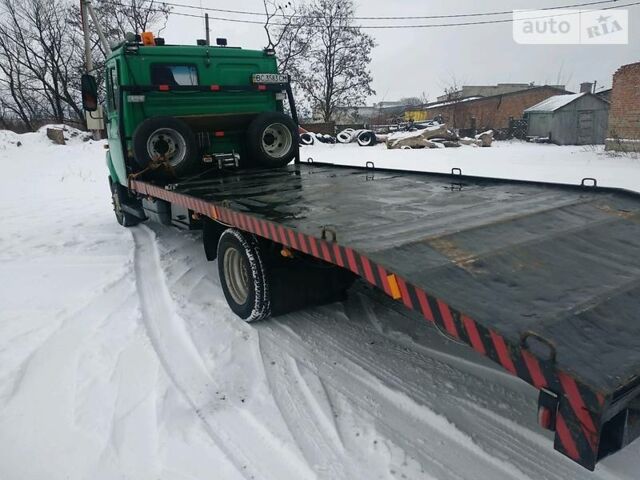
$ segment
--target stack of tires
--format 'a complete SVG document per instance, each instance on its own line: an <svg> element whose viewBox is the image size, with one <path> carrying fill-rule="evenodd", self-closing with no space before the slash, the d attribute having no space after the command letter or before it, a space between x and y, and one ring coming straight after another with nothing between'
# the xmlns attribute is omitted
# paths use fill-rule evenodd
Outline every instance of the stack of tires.
<svg viewBox="0 0 640 480"><path fill-rule="evenodd" d="M361 146L374 146L377 142L377 138L375 133L371 130L362 129L358 130L348 128L338 133L337 138L338 143L346 144L356 142Z"/></svg>
<svg viewBox="0 0 640 480"><path fill-rule="evenodd" d="M304 146L310 146L315 144L316 142L328 144L336 144L336 138L330 135L326 134L310 132L305 132L300 134L300 144Z"/></svg>

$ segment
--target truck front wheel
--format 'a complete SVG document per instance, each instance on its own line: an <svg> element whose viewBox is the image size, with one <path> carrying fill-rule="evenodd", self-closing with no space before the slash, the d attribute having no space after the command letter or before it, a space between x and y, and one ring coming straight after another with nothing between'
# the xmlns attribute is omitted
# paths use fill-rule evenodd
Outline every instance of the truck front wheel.
<svg viewBox="0 0 640 480"><path fill-rule="evenodd" d="M227 302L233 312L245 321L250 322L264 319L270 316L270 296L268 279L261 256L259 247L255 237L233 228L229 228L223 232L219 240L217 253L219 278Z"/></svg>
<svg viewBox="0 0 640 480"><path fill-rule="evenodd" d="M109 179L110 186L112 197L112 203L117 222L124 227L129 227L134 226L141 222L141 219L127 212L123 209L123 205L129 201L126 189L120 184Z"/></svg>

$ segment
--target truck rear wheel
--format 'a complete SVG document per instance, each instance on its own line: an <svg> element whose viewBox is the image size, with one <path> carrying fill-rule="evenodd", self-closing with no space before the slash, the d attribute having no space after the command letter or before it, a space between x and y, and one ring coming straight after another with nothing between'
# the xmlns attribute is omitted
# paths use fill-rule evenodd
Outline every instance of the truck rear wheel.
<svg viewBox="0 0 640 480"><path fill-rule="evenodd" d="M257 241L252 235L246 234L236 229L230 228L223 232L219 240L217 253L219 278L226 299L232 311L241 318L248 322L265 319L271 315L269 284Z"/></svg>
<svg viewBox="0 0 640 480"><path fill-rule="evenodd" d="M250 165L274 168L285 166L295 157L298 146L298 127L290 117L280 112L264 112L256 117L248 127L246 141Z"/></svg>

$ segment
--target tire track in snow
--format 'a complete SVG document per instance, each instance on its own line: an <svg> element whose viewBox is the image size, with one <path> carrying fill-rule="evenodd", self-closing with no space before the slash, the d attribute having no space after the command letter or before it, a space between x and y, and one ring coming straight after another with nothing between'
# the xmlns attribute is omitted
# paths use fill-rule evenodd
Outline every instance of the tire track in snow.
<svg viewBox="0 0 640 480"><path fill-rule="evenodd" d="M143 321L152 344L169 378L200 418L208 435L246 479L270 478L277 480L288 478L302 479L315 477L306 464L297 460L286 448L269 438L270 433L244 412L232 406L228 403L216 401L216 386L191 339L183 321L177 316L162 268L154 231L142 225L131 229L135 245L134 262L137 289L140 299ZM252 442L250 450L246 448L246 432L251 432L262 441ZM278 463L274 458L288 459Z"/></svg>
<svg viewBox="0 0 640 480"><path fill-rule="evenodd" d="M518 388L527 389L528 385L496 365L491 363L484 357L465 346L452 354L445 350L455 348L456 342L440 332L437 341L441 342L436 346L422 344L414 340L405 333L390 328L389 322L379 318L374 306L383 307L408 320L420 324L425 320L414 312L400 310L397 304L384 297L380 298L375 293L371 295L361 292L358 296L357 307L346 312L348 316L364 316L378 333L396 343L404 345L414 350L419 351L430 357L455 367L460 371L485 378L491 377L493 381L511 389Z"/></svg>
<svg viewBox="0 0 640 480"><path fill-rule="evenodd" d="M78 358L84 343L105 319L120 313L124 305L130 301L131 295L128 284L120 279L102 287L89 302L63 316L54 330L35 349L24 361L19 380L15 385L11 396L0 412L0 445L5 445L0 454L0 472L7 471L22 472L22 478L43 478L43 470L48 471L47 478L59 478L55 475L68 470L67 462L78 462L77 467L84 464L78 458L77 451L82 449L77 442L94 442L93 436L79 429L70 430L69 425L74 425L79 405L75 386L78 374ZM34 452L49 457L49 463L44 467L38 462L34 462ZM34 428L24 428L23 418L29 418ZM59 415L51 415L49 405L56 405ZM4 432L13 432L15 436L6 439ZM28 444L28 450L23 447Z"/></svg>
<svg viewBox="0 0 640 480"><path fill-rule="evenodd" d="M421 464L438 478L449 478L475 480L479 478L506 479L524 479L529 478L512 464L489 454L481 449L474 441L444 417L421 405L416 404L414 400L382 383L364 367L348 359L344 351L328 349L318 349L304 341L287 326L275 319L260 327L261 336L271 344L271 348L282 349L312 370L329 385L358 406L358 410L364 414L373 416L377 429L389 439L403 438L402 447L416 459L421 459ZM466 461L459 465L458 472L452 471L449 465L455 465L461 456L467 456Z"/></svg>
<svg viewBox="0 0 640 480"><path fill-rule="evenodd" d="M344 448L335 424L329 421L300 371L297 360L283 352L275 352L271 349L260 347L270 391L285 422L308 463L315 466L320 478L327 479L343 479L356 478L351 474L347 474Z"/></svg>

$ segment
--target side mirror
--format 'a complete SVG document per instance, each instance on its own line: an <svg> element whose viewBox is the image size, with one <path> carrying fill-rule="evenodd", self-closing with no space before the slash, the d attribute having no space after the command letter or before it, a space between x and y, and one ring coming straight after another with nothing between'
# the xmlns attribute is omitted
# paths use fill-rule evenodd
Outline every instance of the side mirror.
<svg viewBox="0 0 640 480"><path fill-rule="evenodd" d="M97 85L95 77L89 74L83 74L81 78L81 84L82 102L84 110L90 112L96 111L98 108L98 92Z"/></svg>

